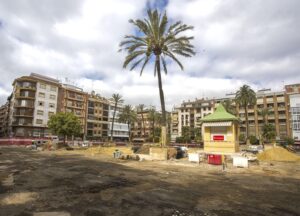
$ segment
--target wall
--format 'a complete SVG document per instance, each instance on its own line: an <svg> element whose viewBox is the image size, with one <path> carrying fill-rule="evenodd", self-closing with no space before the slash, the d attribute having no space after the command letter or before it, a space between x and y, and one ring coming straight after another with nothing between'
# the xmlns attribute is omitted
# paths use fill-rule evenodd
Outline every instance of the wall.
<svg viewBox="0 0 300 216"><path fill-rule="evenodd" d="M227 129L225 133L226 139L225 141L212 141L211 137L212 133L211 127L205 127L204 130L204 151L206 152L210 152L229 153L233 153L239 151L239 145L237 137L237 126L234 124L231 126L225 128Z"/></svg>

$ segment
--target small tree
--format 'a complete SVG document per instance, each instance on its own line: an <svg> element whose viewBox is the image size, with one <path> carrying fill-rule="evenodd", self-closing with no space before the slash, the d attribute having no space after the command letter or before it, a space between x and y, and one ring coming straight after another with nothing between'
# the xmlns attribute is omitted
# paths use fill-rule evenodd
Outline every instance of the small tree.
<svg viewBox="0 0 300 216"><path fill-rule="evenodd" d="M189 141L190 143L191 137L191 130L189 126L183 126L182 129L182 135L184 142L188 143Z"/></svg>
<svg viewBox="0 0 300 216"><path fill-rule="evenodd" d="M72 113L65 113L61 112L51 116L48 122L48 127L52 132L54 134L59 135L64 137L64 143L65 145L66 137L66 136L70 136L74 135L75 136L79 134L80 134L81 128L80 120L79 120L77 116L76 116Z"/></svg>
<svg viewBox="0 0 300 216"><path fill-rule="evenodd" d="M262 130L263 131L262 135L263 139L269 142L275 139L276 135L276 133L275 126L273 124L267 123L268 124L264 124Z"/></svg>
<svg viewBox="0 0 300 216"><path fill-rule="evenodd" d="M120 113L119 114L119 121L125 123L127 123L129 132L129 143L131 140L131 124L135 122L137 119L137 115L132 106L130 105L125 105L125 106L122 112Z"/></svg>

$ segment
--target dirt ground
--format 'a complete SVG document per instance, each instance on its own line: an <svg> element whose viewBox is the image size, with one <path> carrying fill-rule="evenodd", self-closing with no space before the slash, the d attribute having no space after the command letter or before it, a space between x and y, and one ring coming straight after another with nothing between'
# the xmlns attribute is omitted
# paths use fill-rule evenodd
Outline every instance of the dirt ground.
<svg viewBox="0 0 300 216"><path fill-rule="evenodd" d="M0 215L6 216L15 215L22 216L37 215L84 215L88 216L105 215L141 215L145 216L166 215L182 216L193 215L276 215L280 216L289 215L300 215L300 163L267 162L252 166L248 169L238 168L229 168L223 172L221 167L204 164L192 164L184 160L178 161L177 160L161 162L141 161L125 161L114 159L110 156L98 154L97 155L81 154L77 152L36 152L24 148L2 147L0 151Z"/></svg>

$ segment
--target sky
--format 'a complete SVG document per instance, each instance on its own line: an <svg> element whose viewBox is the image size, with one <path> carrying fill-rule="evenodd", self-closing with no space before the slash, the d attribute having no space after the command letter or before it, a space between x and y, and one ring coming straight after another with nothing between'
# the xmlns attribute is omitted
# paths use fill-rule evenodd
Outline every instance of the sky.
<svg viewBox="0 0 300 216"><path fill-rule="evenodd" d="M246 84L256 90L269 87L273 90L282 90L285 84L300 83L300 0L294 0L176 0L163 1L145 0L35 0L1 0L0 5L0 104L5 103L7 96L11 93L13 80L18 77L28 75L32 72L49 76L82 88L87 92L94 90L104 97L110 97L114 92L122 95L126 104L138 105L136 104L155 105L159 110L160 104L157 80L153 73L153 65L149 65L140 77L139 69L131 71L121 68L126 54L118 51L120 42L126 34L133 34L136 30L127 20L145 17L147 8L157 8L162 12L166 11L169 18L170 23L180 20L184 23L194 26L194 30L186 34L196 37L191 43L195 46L196 54L193 58L178 57L184 66L184 72L173 62L168 63L168 75L162 75L167 110L171 110L174 105L179 105L183 100L187 101L202 98L224 97L226 93L236 92L241 85Z"/></svg>

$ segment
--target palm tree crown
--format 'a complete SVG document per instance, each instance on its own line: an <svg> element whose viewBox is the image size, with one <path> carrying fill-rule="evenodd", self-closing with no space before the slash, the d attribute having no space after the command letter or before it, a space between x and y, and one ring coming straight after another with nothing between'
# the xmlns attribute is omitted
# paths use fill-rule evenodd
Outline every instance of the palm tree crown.
<svg viewBox="0 0 300 216"><path fill-rule="evenodd" d="M154 60L154 75L158 75L158 84L161 104L162 116L162 125L165 131L166 119L164 95L162 86L161 71L161 64L166 75L167 73L167 58L176 62L183 71L183 66L177 58L177 55L186 57L190 57L195 54L194 47L190 42L194 37L181 35L185 31L193 29L193 27L181 23L180 21L170 25L168 23L168 18L165 12L162 16L157 10L148 10L148 18L146 19L128 20L139 30L139 34L135 35L129 35L125 36L125 40L120 43L120 47L124 49L128 54L125 59L123 66L125 69L129 64L131 71L139 65L141 65L140 75L141 75L145 67L150 60Z"/></svg>
<svg viewBox="0 0 300 216"><path fill-rule="evenodd" d="M255 105L256 103L256 94L248 85L244 85L236 92L236 96L235 99L237 104L245 109L246 135L248 139L249 136L249 130L248 113L248 106L251 105Z"/></svg>
<svg viewBox="0 0 300 216"><path fill-rule="evenodd" d="M130 105L125 105L123 111L119 114L118 118L119 116L119 121L122 122L127 123L129 132L129 140L130 142L131 132L131 127L130 127L132 123L134 123L137 119L137 115L132 106Z"/></svg>
<svg viewBox="0 0 300 216"><path fill-rule="evenodd" d="M113 94L112 97L114 104L114 109L112 122L111 133L111 142L113 139L113 134L114 124L116 112L117 107L119 103L123 103L123 100L121 95L119 94Z"/></svg>

